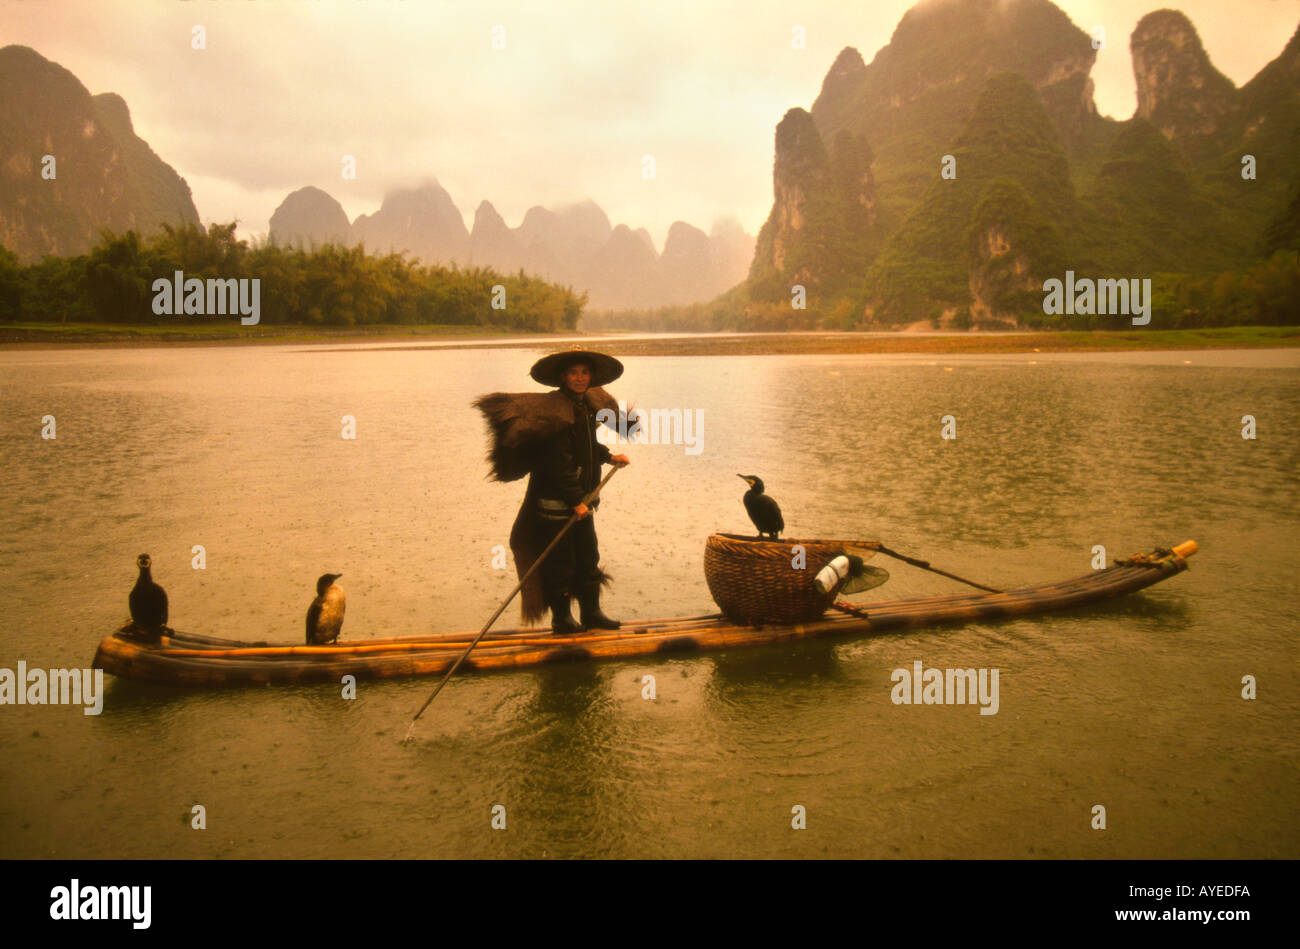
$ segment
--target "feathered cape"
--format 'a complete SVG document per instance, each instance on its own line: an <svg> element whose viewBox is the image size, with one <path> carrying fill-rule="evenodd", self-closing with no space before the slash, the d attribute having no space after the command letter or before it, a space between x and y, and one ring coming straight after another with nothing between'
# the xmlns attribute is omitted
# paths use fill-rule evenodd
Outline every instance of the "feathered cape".
<svg viewBox="0 0 1300 949"><path fill-rule="evenodd" d="M530 473L541 459L540 453L545 440L574 424L574 402L557 389L544 393L494 393L480 397L472 404L481 411L489 425L491 440L488 455L491 479L507 482L518 480ZM601 387L590 387L587 392L587 400L596 410L609 409L617 416L618 405L615 399Z"/></svg>

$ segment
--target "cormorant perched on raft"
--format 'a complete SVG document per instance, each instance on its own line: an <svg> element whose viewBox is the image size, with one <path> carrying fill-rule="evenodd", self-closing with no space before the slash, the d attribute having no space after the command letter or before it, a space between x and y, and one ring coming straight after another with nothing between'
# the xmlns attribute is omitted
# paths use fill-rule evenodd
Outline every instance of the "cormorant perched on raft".
<svg viewBox="0 0 1300 949"><path fill-rule="evenodd" d="M153 581L151 574L151 556L144 552L137 557L139 575L136 583L129 595L128 600L131 618L136 628L155 637L161 636L168 619L168 598L163 588Z"/></svg>
<svg viewBox="0 0 1300 949"><path fill-rule="evenodd" d="M334 582L343 575L339 574L324 574L316 581L317 596L309 608L306 619L306 644L311 645L323 645L335 642L339 637L346 607L346 599L343 589Z"/></svg>
<svg viewBox="0 0 1300 949"><path fill-rule="evenodd" d="M784 528L784 523L779 506L773 498L764 494L764 483L757 475L737 475L750 485L750 489L743 496L744 505L751 520L759 531L760 537L768 535L775 540Z"/></svg>

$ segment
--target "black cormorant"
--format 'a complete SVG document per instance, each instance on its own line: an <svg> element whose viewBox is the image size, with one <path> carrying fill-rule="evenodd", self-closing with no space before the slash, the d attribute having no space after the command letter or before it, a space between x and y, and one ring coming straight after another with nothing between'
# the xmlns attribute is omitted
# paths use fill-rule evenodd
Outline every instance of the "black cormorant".
<svg viewBox="0 0 1300 949"><path fill-rule="evenodd" d="M743 497L744 504L751 520L758 530L760 536L770 535L771 539L776 539L785 526L779 506L773 498L764 494L764 482L756 475L738 475L751 486Z"/></svg>
<svg viewBox="0 0 1300 949"><path fill-rule="evenodd" d="M136 627L156 636L160 635L168 620L168 603L167 596L163 588L153 581L151 574L151 557L147 553L137 556L139 575L136 583L129 595L128 600L131 618Z"/></svg>
<svg viewBox="0 0 1300 949"><path fill-rule="evenodd" d="M345 613L346 601L343 589L334 582L343 575L339 574L324 574L316 581L317 596L309 608L306 619L306 641L308 645L321 645L335 642L339 636Z"/></svg>

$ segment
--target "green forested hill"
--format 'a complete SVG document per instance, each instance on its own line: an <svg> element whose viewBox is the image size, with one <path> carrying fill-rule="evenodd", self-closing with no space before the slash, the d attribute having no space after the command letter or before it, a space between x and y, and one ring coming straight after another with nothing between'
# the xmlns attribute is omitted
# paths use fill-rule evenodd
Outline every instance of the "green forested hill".
<svg viewBox="0 0 1300 949"><path fill-rule="evenodd" d="M869 65L851 48L838 55L810 112L792 109L777 129L773 208L760 236L749 281L705 308L707 328L895 326L929 320L936 325L1043 325L1042 280L1071 271L1094 279L1152 279L1157 321L1173 326L1259 321L1300 322L1300 298L1288 295L1300 282L1300 28L1271 63L1239 90L1214 67L1187 17L1176 10L1158 10L1140 20L1129 43L1139 90L1137 114L1124 121L1100 117L1093 106L1089 73L1097 53L1090 38L1049 0L927 0L910 10ZM832 185L833 143L852 133L856 160L849 188ZM806 290L807 310L796 310L795 287ZM955 177L943 177L946 155L955 160Z"/></svg>
<svg viewBox="0 0 1300 949"><path fill-rule="evenodd" d="M895 232L867 274L861 293L877 322L893 323L926 317L936 304L958 303L970 293L970 274L992 251L989 241L1025 269L1022 284L1055 272L1066 257L1066 237L1060 223L1078 216L1065 153L1034 87L1020 75L1008 73L990 78L966 125L952 146L951 179L936 173L921 202Z"/></svg>

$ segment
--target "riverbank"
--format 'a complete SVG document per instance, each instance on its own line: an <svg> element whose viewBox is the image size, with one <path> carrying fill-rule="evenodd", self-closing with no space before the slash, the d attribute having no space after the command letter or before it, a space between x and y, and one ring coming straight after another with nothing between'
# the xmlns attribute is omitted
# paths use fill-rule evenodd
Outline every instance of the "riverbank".
<svg viewBox="0 0 1300 949"><path fill-rule="evenodd" d="M353 327L201 325L185 326L21 323L0 325L0 349L48 348L66 346L173 346L177 345L398 343L421 349L496 347L529 348L576 338L601 340L602 348L616 355L759 355L889 353L953 354L1274 348L1300 346L1300 327L1235 327L1168 330L1001 332L939 333L811 333L631 334L615 333L529 334L477 326L416 325L412 326L377 325Z"/></svg>
<svg viewBox="0 0 1300 949"><path fill-rule="evenodd" d="M741 355L932 354L942 355L1053 352L1120 352L1124 351L1271 348L1300 346L1300 327L1236 327L1220 329L1093 332L966 333L947 335L845 333L841 334L759 334L623 339L611 339L604 347L612 354L620 356L655 355Z"/></svg>
<svg viewBox="0 0 1300 949"><path fill-rule="evenodd" d="M328 326L280 325L243 326L235 322L178 324L128 324L19 322L0 325L0 348L28 348L33 345L118 345L141 346L158 345L261 344L345 342L361 340L430 340L450 337L460 339L518 337L520 333L476 325L404 325Z"/></svg>

